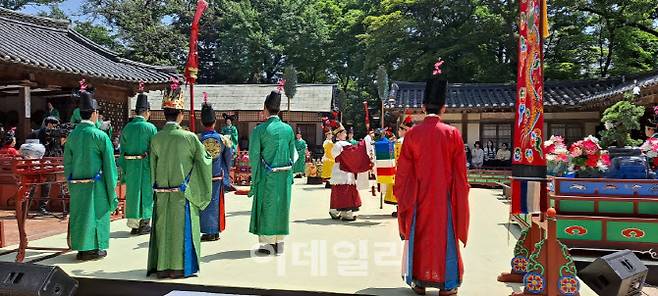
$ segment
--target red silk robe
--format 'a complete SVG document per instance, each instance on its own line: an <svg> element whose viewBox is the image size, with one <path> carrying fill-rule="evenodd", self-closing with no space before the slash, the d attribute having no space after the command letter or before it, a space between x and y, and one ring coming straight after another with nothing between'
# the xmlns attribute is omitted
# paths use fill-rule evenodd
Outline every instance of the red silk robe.
<svg viewBox="0 0 658 296"><path fill-rule="evenodd" d="M441 122L439 116L431 115L426 117L422 123L412 128L406 135L397 164L397 171L395 179L394 192L398 199L398 219L401 237L406 240L412 239L411 247L413 259L409 258L412 280L424 286L434 286L441 287L446 281L446 259L448 235L452 233L455 237L450 239L455 245L458 264L458 282L461 282L463 274L463 265L459 251L459 240L465 245L467 241L469 222L469 209L468 202L469 186L466 173L466 159L462 137L457 129ZM448 231L448 216L452 216L453 231ZM451 209L451 215L447 214Z"/></svg>

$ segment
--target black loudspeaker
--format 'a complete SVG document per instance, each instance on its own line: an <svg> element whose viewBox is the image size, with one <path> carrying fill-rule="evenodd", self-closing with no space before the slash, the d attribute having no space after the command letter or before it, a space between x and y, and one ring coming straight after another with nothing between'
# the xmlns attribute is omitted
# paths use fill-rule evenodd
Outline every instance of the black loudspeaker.
<svg viewBox="0 0 658 296"><path fill-rule="evenodd" d="M30 264L7 262L0 262L0 296L10 295L11 296L73 296L78 287L78 281L70 277L63 271L59 267Z"/></svg>
<svg viewBox="0 0 658 296"><path fill-rule="evenodd" d="M629 250L625 250L598 258L592 263L578 273L581 280L589 286L597 295L604 296L631 296L642 295L642 290L648 271L647 267Z"/></svg>

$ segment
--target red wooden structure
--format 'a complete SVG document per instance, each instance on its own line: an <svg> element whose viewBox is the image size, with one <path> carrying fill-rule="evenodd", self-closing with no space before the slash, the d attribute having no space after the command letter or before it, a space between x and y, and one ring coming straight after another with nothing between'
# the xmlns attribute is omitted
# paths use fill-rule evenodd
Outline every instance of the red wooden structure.
<svg viewBox="0 0 658 296"><path fill-rule="evenodd" d="M51 188L57 186L62 189L57 198L62 204L63 214L57 218L66 219L67 215L66 206L69 200L68 192L64 175L63 158L44 158L36 160L27 160L18 158L16 159L4 159L3 162L11 161L12 170L18 180L18 191L15 206L15 212L19 234L19 247L3 254L17 252L16 262L23 262L26 250L52 251L56 253L31 261L32 262L40 261L60 255L70 251L70 244L65 248L39 247L29 247L26 230L26 222L32 201L40 201L45 199L54 200L48 197L36 197L35 195L37 186L46 185L51 185ZM68 233L67 235L67 244L68 242Z"/></svg>

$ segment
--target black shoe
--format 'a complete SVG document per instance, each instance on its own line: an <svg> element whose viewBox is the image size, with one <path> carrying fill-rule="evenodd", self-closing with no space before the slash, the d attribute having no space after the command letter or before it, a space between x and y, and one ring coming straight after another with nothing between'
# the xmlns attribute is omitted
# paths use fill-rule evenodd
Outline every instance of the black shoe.
<svg viewBox="0 0 658 296"><path fill-rule="evenodd" d="M391 216L395 218L398 216L397 210L396 212L392 212Z"/></svg>
<svg viewBox="0 0 658 296"><path fill-rule="evenodd" d="M357 216L354 216L350 219L342 217L341 218L342 221L348 222L352 222L357 220Z"/></svg>
<svg viewBox="0 0 658 296"><path fill-rule="evenodd" d="M284 252L284 242L279 242L274 245L275 249L275 251L277 255L285 253Z"/></svg>
<svg viewBox="0 0 658 296"><path fill-rule="evenodd" d="M140 230L139 228L133 228L130 233L131 235L135 235L139 234Z"/></svg>
<svg viewBox="0 0 658 296"><path fill-rule="evenodd" d="M272 255L272 253L275 253L276 245L277 244L267 244L269 245L264 245L260 247L256 252L262 255Z"/></svg>
<svg viewBox="0 0 658 296"><path fill-rule="evenodd" d="M329 213L331 217L331 219L335 220L339 220L341 218L340 215L341 214L335 215L330 212Z"/></svg>
<svg viewBox="0 0 658 296"><path fill-rule="evenodd" d="M39 209L38 211L39 215L46 216L52 214L44 207L40 208Z"/></svg>
<svg viewBox="0 0 658 296"><path fill-rule="evenodd" d="M220 239L219 234L203 234L201 237L201 241L216 241Z"/></svg>
<svg viewBox="0 0 658 296"><path fill-rule="evenodd" d="M158 271L156 274L158 279L162 279L169 278L171 274L171 272L169 271Z"/></svg>
<svg viewBox="0 0 658 296"><path fill-rule="evenodd" d="M137 234L139 235L143 235L150 234L151 230L152 230L151 226L147 225L146 226L139 228Z"/></svg>
<svg viewBox="0 0 658 296"><path fill-rule="evenodd" d="M421 286L419 286L414 283L412 283L411 288L415 294L420 295L425 295L426 293L426 288Z"/></svg>
<svg viewBox="0 0 658 296"><path fill-rule="evenodd" d="M330 189L331 188L331 184L328 182L326 182L325 187L325 188Z"/></svg>
<svg viewBox="0 0 658 296"><path fill-rule="evenodd" d="M107 252L103 250L92 250L90 251L81 251L77 253L76 259L82 261L86 261L97 260L103 258L107 256Z"/></svg>
<svg viewBox="0 0 658 296"><path fill-rule="evenodd" d="M232 185L226 188L225 189L226 192L232 192L238 190L233 186Z"/></svg>

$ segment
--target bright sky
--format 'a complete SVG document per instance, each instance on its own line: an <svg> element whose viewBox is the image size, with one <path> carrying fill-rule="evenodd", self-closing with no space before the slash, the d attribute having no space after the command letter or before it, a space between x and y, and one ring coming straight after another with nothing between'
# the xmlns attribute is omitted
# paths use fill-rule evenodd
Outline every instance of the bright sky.
<svg viewBox="0 0 658 296"><path fill-rule="evenodd" d="M77 20L81 18L80 13L81 15L80 8L83 2L82 0L66 0L58 5L66 14L68 16L73 20ZM36 14L42 11L50 11L50 7L47 5L30 5L22 9L22 11L31 14Z"/></svg>

